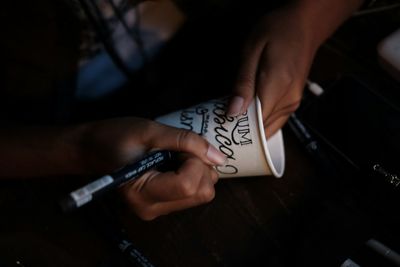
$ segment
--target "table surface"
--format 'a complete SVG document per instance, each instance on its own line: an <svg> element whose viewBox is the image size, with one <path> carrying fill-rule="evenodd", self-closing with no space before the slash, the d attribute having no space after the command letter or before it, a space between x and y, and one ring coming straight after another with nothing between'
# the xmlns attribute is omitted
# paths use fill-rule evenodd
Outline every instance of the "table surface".
<svg viewBox="0 0 400 267"><path fill-rule="evenodd" d="M124 233L154 266L210 266L336 266L366 238L368 233L374 232L376 210L366 208L358 202L361 198L353 198L353 189L341 179L333 180L321 173L287 125L283 129L286 158L286 168L284 176L280 179L269 177L249 177L234 179L222 179L216 185L216 198L209 204L164 216L149 222L141 221L118 200L113 198L90 206L72 214L63 214L59 209L58 198L77 185L77 181L68 177L30 181L2 181L0 188L1 229L0 234L0 266L53 266L131 266L105 233L106 229L123 229ZM319 50L309 77L323 84L328 84L340 75L348 73L355 74L373 83L396 84L390 77L378 67L375 47L377 43L399 25L398 9L389 13L352 18L342 26L334 36ZM162 107L164 111L175 108L177 104L187 104L209 96L203 92L201 96L194 94L187 102L179 102L183 88L189 86L205 86L220 73L197 84L192 81L201 81L204 73L197 71L209 63L201 61L201 54L197 66L188 69L186 74L182 73L187 66L185 57L175 59L175 69L158 76L167 88L176 90L177 103ZM386 93L396 98L399 93L390 91Z"/></svg>

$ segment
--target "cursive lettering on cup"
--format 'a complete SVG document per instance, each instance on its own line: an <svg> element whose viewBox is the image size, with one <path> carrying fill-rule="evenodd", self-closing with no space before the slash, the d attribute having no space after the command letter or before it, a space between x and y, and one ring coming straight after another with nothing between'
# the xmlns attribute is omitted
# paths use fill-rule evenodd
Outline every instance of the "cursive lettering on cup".
<svg viewBox="0 0 400 267"><path fill-rule="evenodd" d="M238 169L234 165L226 164L228 165L221 166L217 166L216 169L219 173L228 175L232 175L238 173Z"/></svg>
<svg viewBox="0 0 400 267"><path fill-rule="evenodd" d="M222 102L215 102L214 105L213 114L216 116L212 119L216 125L214 128L215 135L215 139L219 145L219 149L222 153L226 155L228 159L232 159L235 160L234 156L234 152L232 148L231 149L232 143L232 142L230 138L229 139L229 134L228 129L223 125L227 122L231 122L235 119L232 117L226 116L225 113L226 107L226 103Z"/></svg>
<svg viewBox="0 0 400 267"><path fill-rule="evenodd" d="M186 129L192 131L193 129L193 124L194 116L195 111L191 110L182 110L180 116L180 122L184 129Z"/></svg>

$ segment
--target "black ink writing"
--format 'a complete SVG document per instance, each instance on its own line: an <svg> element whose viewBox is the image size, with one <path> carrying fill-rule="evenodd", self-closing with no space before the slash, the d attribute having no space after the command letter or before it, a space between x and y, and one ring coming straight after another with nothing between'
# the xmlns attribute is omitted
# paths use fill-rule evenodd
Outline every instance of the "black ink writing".
<svg viewBox="0 0 400 267"><path fill-rule="evenodd" d="M180 116L180 122L184 127L182 128L192 131L193 129L194 111L192 110L182 110Z"/></svg>
<svg viewBox="0 0 400 267"><path fill-rule="evenodd" d="M214 128L215 135L215 139L219 145L219 150L224 154L225 154L228 159L232 159L235 160L234 156L234 152L232 148L231 149L232 142L229 137L228 129L223 125L227 122L231 122L235 119L232 117L226 116L225 113L226 107L226 103L222 102L215 102L214 105L213 114L215 115L214 119L213 119L216 125Z"/></svg>
<svg viewBox="0 0 400 267"><path fill-rule="evenodd" d="M245 145L252 144L252 140L250 134L250 130L249 119L246 112L243 116L244 117L239 118L231 133L231 137L234 144L239 145Z"/></svg>
<svg viewBox="0 0 400 267"><path fill-rule="evenodd" d="M226 164L228 165L221 166L217 166L216 169L219 173L223 174L232 175L238 173L238 171L237 167L233 166L234 165Z"/></svg>

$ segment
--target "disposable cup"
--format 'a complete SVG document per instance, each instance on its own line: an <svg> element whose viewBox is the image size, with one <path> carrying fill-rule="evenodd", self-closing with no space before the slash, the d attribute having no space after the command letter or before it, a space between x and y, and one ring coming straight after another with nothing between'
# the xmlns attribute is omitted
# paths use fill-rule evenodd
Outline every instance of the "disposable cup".
<svg viewBox="0 0 400 267"><path fill-rule="evenodd" d="M278 178L283 176L285 165L285 155L282 131L280 130L267 140L263 123L261 104L257 96L254 98L246 112L236 117L227 116L226 113L228 102L228 97L222 97L224 98L214 99L180 110L158 117L154 120L167 125L185 129L195 132L202 136L228 157L226 163L222 166L215 167L221 178L228 178L272 175Z"/></svg>

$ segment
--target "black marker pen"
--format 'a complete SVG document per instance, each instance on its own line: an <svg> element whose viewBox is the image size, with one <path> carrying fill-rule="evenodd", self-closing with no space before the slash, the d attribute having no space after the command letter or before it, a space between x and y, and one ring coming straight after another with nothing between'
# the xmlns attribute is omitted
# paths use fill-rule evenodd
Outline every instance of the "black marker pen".
<svg viewBox="0 0 400 267"><path fill-rule="evenodd" d="M84 205L97 198L101 195L128 182L133 180L150 170L159 166L172 159L172 152L163 150L153 152L145 156L136 162L128 165L111 174L103 176L96 180L70 193L66 198L61 201L61 206L65 212L76 209Z"/></svg>
<svg viewBox="0 0 400 267"><path fill-rule="evenodd" d="M325 162L325 155L323 154L317 141L311 134L302 122L297 117L295 113L292 113L290 117L289 118L288 123L290 127L296 136L301 142L309 153L314 156L315 159L320 162Z"/></svg>

